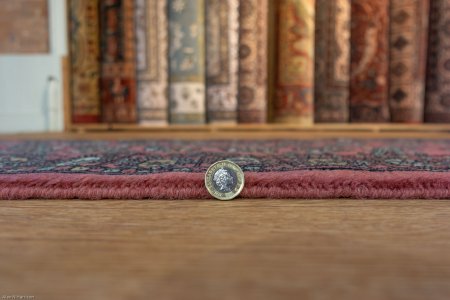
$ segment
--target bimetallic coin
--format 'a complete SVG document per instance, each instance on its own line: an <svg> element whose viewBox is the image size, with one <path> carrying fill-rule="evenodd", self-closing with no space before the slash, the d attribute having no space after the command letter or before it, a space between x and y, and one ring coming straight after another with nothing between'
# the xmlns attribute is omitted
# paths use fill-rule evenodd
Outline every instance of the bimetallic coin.
<svg viewBox="0 0 450 300"><path fill-rule="evenodd" d="M211 165L208 169L205 176L205 185L209 193L216 198L220 200L230 200L234 198L239 195L242 190L244 186L244 174L241 168L236 164L230 161L225 160L219 161Z"/></svg>

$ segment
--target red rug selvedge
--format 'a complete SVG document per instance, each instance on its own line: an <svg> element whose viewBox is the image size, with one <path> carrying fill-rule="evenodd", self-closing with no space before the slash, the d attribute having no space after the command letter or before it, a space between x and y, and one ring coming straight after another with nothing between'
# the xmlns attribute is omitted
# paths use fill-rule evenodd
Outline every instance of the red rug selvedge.
<svg viewBox="0 0 450 300"><path fill-rule="evenodd" d="M341 170L342 171L302 171L274 172L263 173L249 172L245 174L245 187L239 197L248 198L348 198L362 199L366 198L381 199L445 199L450 198L450 173L400 172L379 173ZM204 199L211 198L204 185L204 174L198 173L182 173L178 172L135 176L131 175L108 176L102 175L68 174L38 174L0 175L0 199L26 199L33 198L66 199L78 198L85 199Z"/></svg>
<svg viewBox="0 0 450 300"><path fill-rule="evenodd" d="M450 140L398 140L329 139L325 140L211 141L72 141L20 141L0 142L0 199L211 199L204 185L204 171L214 161L230 158L238 161L245 173L245 186L239 198L291 198L314 199L326 198L381 199L450 199ZM131 168L146 170L150 167L161 168L144 175L131 174ZM80 168L87 168L85 172L98 172L99 174L78 174ZM316 164L325 161L325 166Z"/></svg>

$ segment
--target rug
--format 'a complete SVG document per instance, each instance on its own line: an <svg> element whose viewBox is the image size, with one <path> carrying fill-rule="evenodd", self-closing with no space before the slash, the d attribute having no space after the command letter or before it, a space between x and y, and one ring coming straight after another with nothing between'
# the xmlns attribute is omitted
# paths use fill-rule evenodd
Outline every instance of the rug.
<svg viewBox="0 0 450 300"><path fill-rule="evenodd" d="M245 176L245 185L240 198L392 198L398 199L417 198L427 199L436 198L450 198L450 140L422 139L322 139L313 140L153 140L82 141L52 140L0 141L0 199L54 198L65 199L79 198L84 199L203 199L212 198L204 186L204 173L213 162L226 159L235 162L243 169Z"/></svg>

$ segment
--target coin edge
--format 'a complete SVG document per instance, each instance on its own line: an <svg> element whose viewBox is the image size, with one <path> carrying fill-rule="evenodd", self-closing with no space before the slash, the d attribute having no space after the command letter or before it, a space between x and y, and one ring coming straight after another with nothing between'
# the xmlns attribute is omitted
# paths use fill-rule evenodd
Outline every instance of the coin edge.
<svg viewBox="0 0 450 300"><path fill-rule="evenodd" d="M232 200L239 196L243 189L245 184L245 175L242 169L239 165L232 161L228 160L219 160L221 161L217 161L208 167L207 171L205 172L204 181L205 186L209 194L215 198L216 199L222 201L227 201ZM214 195L210 190L208 187L207 182L207 176L209 171L216 165L220 163L230 163L236 166L238 169L242 174L242 182L241 186L238 190L234 196L225 198L219 198Z"/></svg>

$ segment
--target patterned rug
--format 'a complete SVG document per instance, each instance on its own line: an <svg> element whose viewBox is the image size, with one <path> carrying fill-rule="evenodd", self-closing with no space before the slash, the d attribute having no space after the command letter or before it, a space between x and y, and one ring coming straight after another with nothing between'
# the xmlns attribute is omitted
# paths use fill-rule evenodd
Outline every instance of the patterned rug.
<svg viewBox="0 0 450 300"><path fill-rule="evenodd" d="M240 196L244 198L411 198L450 198L450 140L413 139L323 139L319 140L219 140L212 141L166 140L77 141L0 141L0 199L51 198L65 198L100 199L105 198L128 199L172 199L211 198L204 186L204 173L211 164L219 160L227 159L236 163L243 169L245 176L245 186Z"/></svg>

